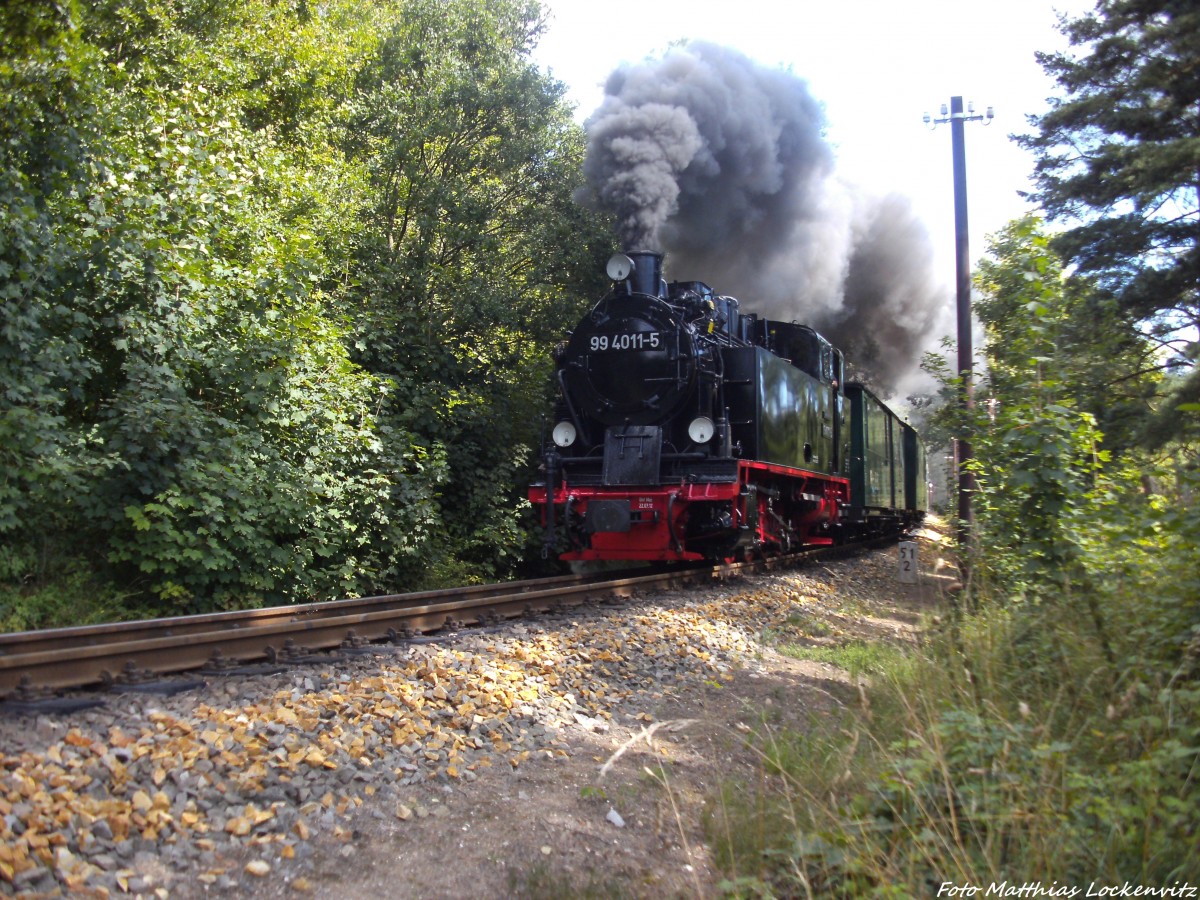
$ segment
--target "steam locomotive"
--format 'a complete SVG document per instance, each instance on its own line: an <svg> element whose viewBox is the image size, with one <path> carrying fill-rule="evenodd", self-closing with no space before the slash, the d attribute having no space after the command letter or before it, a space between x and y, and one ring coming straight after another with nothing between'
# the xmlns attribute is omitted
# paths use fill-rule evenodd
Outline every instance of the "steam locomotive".
<svg viewBox="0 0 1200 900"><path fill-rule="evenodd" d="M917 433L860 383L845 384L843 355L812 328L741 312L737 299L719 295L701 281L665 282L660 253L615 254L606 267L613 286L555 352L559 397L552 431L543 453L539 477L527 493L544 524L546 551L566 560L637 560L668 561L736 559L905 529L921 519L928 505L925 454Z"/></svg>

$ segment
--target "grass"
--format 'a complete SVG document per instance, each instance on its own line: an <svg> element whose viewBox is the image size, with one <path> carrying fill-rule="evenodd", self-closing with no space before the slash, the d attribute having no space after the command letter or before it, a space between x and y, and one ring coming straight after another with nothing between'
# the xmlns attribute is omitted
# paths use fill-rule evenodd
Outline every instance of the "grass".
<svg viewBox="0 0 1200 900"><path fill-rule="evenodd" d="M1069 568L1043 573L1026 556L1004 557L992 546L987 560L1007 575L977 582L969 596L925 628L918 643L899 645L823 637L817 646L779 642L780 653L842 667L858 689L840 716L821 715L787 729L768 715L757 716L749 740L760 762L751 783L728 781L713 792L704 821L711 850L725 877L721 890L729 897L934 897L945 883L979 889L974 896L1034 883L1069 891L1119 889L1126 883L1158 892L1200 885L1200 550L1200 520L1186 504L1160 508L1139 494L1074 524Z"/></svg>
<svg viewBox="0 0 1200 900"><path fill-rule="evenodd" d="M784 644L776 648L779 653L792 658L816 661L845 669L855 681L861 676L882 674L900 663L899 651L883 643L875 642L854 641L841 645L804 646L793 644Z"/></svg>
<svg viewBox="0 0 1200 900"><path fill-rule="evenodd" d="M1084 597L1058 606L1022 610L995 602L912 650L853 641L840 647L785 647L791 655L831 663L870 680L858 705L839 719L818 719L804 729L779 729L763 718L751 738L761 761L757 784L723 784L710 800L705 826L729 896L932 896L943 882L980 886L1037 881L1072 885L1137 883L1164 886L1200 877L1197 836L1200 805L1196 766L1200 732L1200 689L1183 677L1134 678L1106 663L1102 637L1080 623ZM1146 615L1130 598L1105 598L1110 620Z"/></svg>

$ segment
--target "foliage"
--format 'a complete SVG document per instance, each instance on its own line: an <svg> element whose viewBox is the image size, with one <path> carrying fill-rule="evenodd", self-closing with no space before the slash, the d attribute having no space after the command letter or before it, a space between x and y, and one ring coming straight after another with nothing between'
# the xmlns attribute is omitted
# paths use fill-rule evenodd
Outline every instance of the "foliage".
<svg viewBox="0 0 1200 900"><path fill-rule="evenodd" d="M956 606L909 659L897 664L878 654L860 707L827 728L799 734L757 731L763 761L759 790L727 786L711 806L710 829L731 895L910 896L936 894L942 886L1054 885L1169 885L1200 877L1195 846L1200 801L1200 512L1195 501L1200 473L1186 443L1154 458L1135 451L1131 428L1108 450L1095 422L1129 423L1103 405L1144 404L1158 375L1146 363L1148 346L1123 327L1122 313L1087 281L1066 279L1039 223L1025 219L1002 232L980 270L978 312L987 334L976 409L968 414L955 402L939 413L941 428L972 440L977 486L972 546L960 549L969 568L968 603ZM825 655L862 671L863 650L850 643ZM958 385L946 377L943 394L954 398Z"/></svg>
<svg viewBox="0 0 1200 900"><path fill-rule="evenodd" d="M1024 395L1024 382L1033 372L1038 383L1060 395L1070 394L1080 411L1092 415L1104 437L1104 447L1118 454L1139 445L1161 374L1155 359L1155 344L1139 333L1134 322L1111 297L1081 275L1066 276L1050 235L1040 219L1028 217L1010 223L989 241L988 255L980 261L976 278L979 294L973 310L986 331L987 390L1005 401Z"/></svg>
<svg viewBox="0 0 1200 900"><path fill-rule="evenodd" d="M8 552L0 563L0 578L20 575L37 566L38 549L70 522L72 501L89 471L103 471L111 462L88 429L73 427L69 415L82 399L79 387L95 374L99 364L87 353L93 318L76 300L86 265L68 239L65 215L46 200L48 196L66 192L85 175L87 146L96 139L97 91L94 75L97 54L66 25L74 7L30 4L4 8L0 37L0 151L0 385L0 536L25 531L28 553Z"/></svg>
<svg viewBox="0 0 1200 900"><path fill-rule="evenodd" d="M387 414L400 425L446 447L451 477L444 491L444 542L449 552L490 579L512 566L511 549L524 543L515 495L537 434L537 414L549 407L547 346L561 336L595 291L607 240L572 199L583 155L582 136L563 106L561 87L536 70L523 55L540 32L539 9L531 3L411 2L360 74L346 129L347 154L366 168L375 195L357 250L358 283L351 294L363 366L395 380L400 387ZM587 288L563 294L562 283Z"/></svg>
<svg viewBox="0 0 1200 900"><path fill-rule="evenodd" d="M1100 0L1094 12L1062 25L1077 53L1042 54L1039 59L1064 92L1045 115L1031 119L1037 130L1020 141L1038 154L1035 197L1051 217L1070 225L1054 244L1084 274L1095 278L1099 291L1116 299L1120 310L1133 321L1149 322L1149 334L1176 353L1173 361L1190 369L1189 396L1197 392L1195 329L1200 323L1200 297L1195 274L1200 263L1197 221L1200 216L1200 141L1200 82L1194 74L1200 61L1200 12L1187 0ZM1158 420L1158 430L1194 435L1200 430L1200 417L1183 396L1172 403L1170 417Z"/></svg>
<svg viewBox="0 0 1200 900"><path fill-rule="evenodd" d="M0 590L0 632L7 633L117 622L136 618L136 604L130 604L130 595L120 593L112 583L97 576L93 570L77 559L59 560L54 561L56 571L53 581L42 579L25 590ZM19 566L15 570L11 567L13 547L0 547L0 565L5 565L7 570L24 574Z"/></svg>
<svg viewBox="0 0 1200 900"><path fill-rule="evenodd" d="M102 0L93 4L9 4L0 15L0 444L0 597L28 628L63 618L41 598L56 570L75 573L73 584L108 583L133 611L190 611L391 590L435 577L470 580L500 571L522 541L517 494L544 389L547 351L589 285L595 226L569 199L579 171L580 138L561 101L561 91L526 60L541 14L533 3L275 3L267 0ZM407 229L388 217L402 208Z"/></svg>
<svg viewBox="0 0 1200 900"><path fill-rule="evenodd" d="M438 465L404 433L379 431L370 408L390 387L359 372L347 358L338 324L313 286L328 261L292 205L308 203L293 161L269 133L246 128L236 96L217 90L224 73L193 44L192 20L154 19L165 10L108 9L120 24L154 35L152 45L122 66L102 46L78 44L77 53L100 67L59 66L55 74L92 99L71 112L91 114L86 153L82 142L60 184L44 185L36 200L56 220L52 240L69 263L50 266L53 282L31 277L32 292L11 278L5 312L39 324L73 354L39 380L64 436L47 446L42 428L22 432L40 442L31 452L6 441L8 452L20 454L31 484L16 486L28 505L9 514L6 530L24 536L48 514L51 527L81 529L111 562L139 572L152 596L190 610L358 592L413 553L427 527ZM9 418L28 419L33 398L10 394ZM100 461L62 454L63 447L104 448ZM208 75L209 83L167 83L166 73ZM6 348L39 348L31 336L10 333ZM101 15L93 38L117 39L116 28ZM33 366L20 359L12 383L26 386ZM71 478L53 479L55 464Z"/></svg>
<svg viewBox="0 0 1200 900"><path fill-rule="evenodd" d="M1111 340L1109 330L1099 329L1089 336L1083 319L1095 320L1090 293L1078 286L1067 292L1058 261L1037 221L1028 219L1013 223L992 242L994 258L981 264L978 282L983 296L975 306L986 331L987 373L976 377L975 407L968 411L952 400L934 418L942 432L971 440L975 490L972 498L974 547L987 549L971 555L969 568L976 587L983 590L996 583L1015 595L1055 595L1076 575L1073 518L1086 514L1088 493L1101 464L1109 457L1095 419L1115 406L1104 387L1105 379L1125 380L1130 369L1139 377L1140 347ZM954 398L958 383L943 367L944 395ZM1136 390L1137 376L1127 381Z"/></svg>
<svg viewBox="0 0 1200 900"><path fill-rule="evenodd" d="M1083 602L1012 603L1003 593L934 628L921 648L872 675L861 704L833 722L815 719L803 732L780 731L762 723L751 738L763 761L756 787L727 783L709 804L709 835L731 896L932 896L944 882L986 888L1004 882L1103 886L1128 882L1162 886L1200 877L1194 845L1200 798L1194 771L1200 760L1200 629L1197 614L1200 515L1179 501L1198 486L1194 474L1162 494L1146 496L1132 470L1099 481L1096 494L1103 499L1077 540L1080 568L1091 574L1103 628L1095 628Z"/></svg>

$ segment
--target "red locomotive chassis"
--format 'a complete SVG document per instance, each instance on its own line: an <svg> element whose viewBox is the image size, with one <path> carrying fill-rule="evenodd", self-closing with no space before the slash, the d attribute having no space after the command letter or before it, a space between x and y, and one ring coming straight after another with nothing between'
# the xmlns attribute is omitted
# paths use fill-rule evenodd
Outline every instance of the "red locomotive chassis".
<svg viewBox="0 0 1200 900"><path fill-rule="evenodd" d="M839 515L849 502L849 479L767 463L739 460L735 480L635 486L574 485L558 482L553 492L553 513L547 503L547 487L536 484L529 489L529 501L543 512L543 525L549 525L551 514L574 538L574 545L559 557L565 560L615 560L682 561L721 557L730 558L753 551L785 550L796 544L831 544L840 524Z"/></svg>

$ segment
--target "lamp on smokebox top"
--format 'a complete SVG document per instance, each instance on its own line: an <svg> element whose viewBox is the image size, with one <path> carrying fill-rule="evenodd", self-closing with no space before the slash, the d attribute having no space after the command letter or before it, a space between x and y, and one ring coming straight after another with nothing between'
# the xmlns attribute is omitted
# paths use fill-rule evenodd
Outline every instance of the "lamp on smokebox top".
<svg viewBox="0 0 1200 900"><path fill-rule="evenodd" d="M622 253L617 253L610 258L606 266L606 272L609 278L613 281L624 281L633 271L635 267L632 259Z"/></svg>
<svg viewBox="0 0 1200 900"><path fill-rule="evenodd" d="M969 103L964 113L962 97L952 97L949 110L943 103L940 118L934 119L926 112L922 120L931 128L947 123L951 124L953 159L953 179L955 208L958 374L962 381L962 404L968 410L973 407L973 356L971 324L970 269L968 240L964 122L982 120L986 126L994 119L994 107L988 106L984 115L974 114L974 103ZM965 464L971 457L970 441L959 438L956 442L956 460L959 490L958 502L959 540L965 551L971 536L973 476Z"/></svg>

